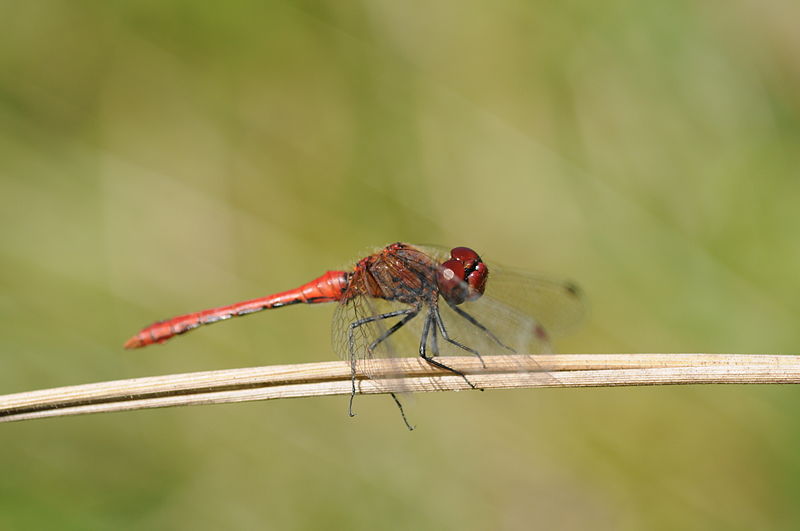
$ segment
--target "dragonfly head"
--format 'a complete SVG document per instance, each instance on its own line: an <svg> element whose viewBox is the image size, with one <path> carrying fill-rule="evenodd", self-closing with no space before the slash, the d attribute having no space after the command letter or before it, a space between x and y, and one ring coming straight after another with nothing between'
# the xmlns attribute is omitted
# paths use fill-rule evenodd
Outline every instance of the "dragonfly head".
<svg viewBox="0 0 800 531"><path fill-rule="evenodd" d="M437 282L440 292L447 302L457 305L467 301L479 299L484 292L489 272L487 267L475 251L466 247L456 247L451 250L449 259L442 264L437 273Z"/></svg>

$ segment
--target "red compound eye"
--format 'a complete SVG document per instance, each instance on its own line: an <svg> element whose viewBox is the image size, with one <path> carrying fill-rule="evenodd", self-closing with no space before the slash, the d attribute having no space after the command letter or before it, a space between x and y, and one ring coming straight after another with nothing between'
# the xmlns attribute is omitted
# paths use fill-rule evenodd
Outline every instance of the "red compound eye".
<svg viewBox="0 0 800 531"><path fill-rule="evenodd" d="M444 262L437 275L437 283L443 297L451 304L456 305L479 298L483 294L488 274L488 269L474 250L466 247L457 247L451 250L451 259Z"/></svg>
<svg viewBox="0 0 800 531"><path fill-rule="evenodd" d="M486 283L488 276L488 268L483 262L479 262L467 276L466 281L470 288L467 300L474 300L480 297L484 292Z"/></svg>
<svg viewBox="0 0 800 531"><path fill-rule="evenodd" d="M475 251L470 248L464 247L456 247L451 250L451 257L453 260L457 260L465 264L465 267L469 268L476 262L480 262L481 260L479 255Z"/></svg>
<svg viewBox="0 0 800 531"><path fill-rule="evenodd" d="M448 301L454 304L460 304L466 299L467 291L467 287L464 281L465 271L463 264L456 260L448 260L442 264L437 274L437 282L441 295Z"/></svg>

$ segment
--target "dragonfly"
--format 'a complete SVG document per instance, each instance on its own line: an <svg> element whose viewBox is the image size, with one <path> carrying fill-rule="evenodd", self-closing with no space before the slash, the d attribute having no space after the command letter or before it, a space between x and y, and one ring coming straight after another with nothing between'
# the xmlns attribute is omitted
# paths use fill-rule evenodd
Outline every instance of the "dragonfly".
<svg viewBox="0 0 800 531"><path fill-rule="evenodd" d="M352 418L358 375L379 379L376 360L394 359L413 350L429 365L464 379L471 389L479 389L464 373L439 360L444 355L472 355L482 362L485 355L552 353L552 336L569 330L582 319L586 307L581 291L573 282L551 280L485 262L472 248L461 246L450 249L396 242L386 246L361 259L350 270L333 270L293 289L250 300L158 321L141 330L123 345L129 350L164 342L201 326L265 310L297 304L337 303L332 326L333 347L341 358L350 363L351 385L348 413ZM396 394L388 392L398 407L407 428L413 429Z"/></svg>

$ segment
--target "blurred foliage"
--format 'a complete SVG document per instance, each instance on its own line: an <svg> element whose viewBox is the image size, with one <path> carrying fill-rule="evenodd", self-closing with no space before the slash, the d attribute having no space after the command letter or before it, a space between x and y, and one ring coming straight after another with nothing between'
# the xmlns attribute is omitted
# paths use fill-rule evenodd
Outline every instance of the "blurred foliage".
<svg viewBox="0 0 800 531"><path fill-rule="evenodd" d="M579 281L589 296L593 313L582 331L558 345L565 352L718 352L795 353L799 352L800 182L800 4L788 0L693 2L422 2L108 2L44 0L0 3L0 283L0 393L172 372L331 359L328 306L289 308L215 326L153 350L123 352L120 345L142 325L163 317L286 289L394 240L469 246L501 262ZM799 391L793 387L732 386L462 393L418 396L409 413L419 429L407 434L390 399L358 398L356 419L347 419L345 398L149 411L2 425L0 529L302 529L306 528L615 529L796 529L800 520Z"/></svg>

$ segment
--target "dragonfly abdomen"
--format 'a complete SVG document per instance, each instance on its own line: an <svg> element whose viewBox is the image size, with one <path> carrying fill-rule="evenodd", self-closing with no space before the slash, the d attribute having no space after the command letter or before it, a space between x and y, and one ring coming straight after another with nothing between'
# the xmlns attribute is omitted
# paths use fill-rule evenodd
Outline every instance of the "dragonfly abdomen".
<svg viewBox="0 0 800 531"><path fill-rule="evenodd" d="M350 273L343 271L328 271L323 275L295 289L251 300L180 316L157 322L145 328L126 342L124 346L129 349L138 348L165 341L173 337L203 325L268 309L277 308L299 303L312 304L337 301L341 299L349 284Z"/></svg>

